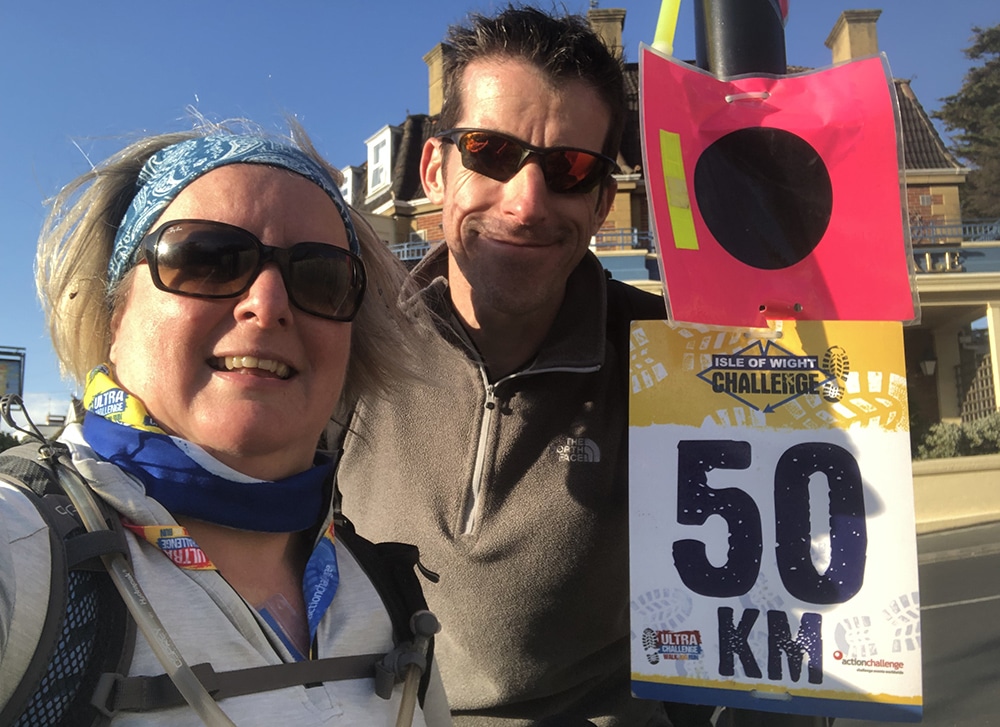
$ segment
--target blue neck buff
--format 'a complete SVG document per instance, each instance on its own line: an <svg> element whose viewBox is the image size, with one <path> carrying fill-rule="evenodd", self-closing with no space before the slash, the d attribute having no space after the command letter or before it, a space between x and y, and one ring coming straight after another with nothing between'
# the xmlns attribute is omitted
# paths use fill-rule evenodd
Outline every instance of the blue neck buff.
<svg viewBox="0 0 1000 727"><path fill-rule="evenodd" d="M181 515L237 529L264 532L298 532L316 526L326 514L327 486L334 468L332 460L318 454L312 468L287 478L274 481L255 480L235 472L186 441L166 434L149 416L141 402L117 386L103 365L90 374L84 398L87 411L83 425L85 440L99 456L134 476L144 485L147 494L159 502L174 515ZM197 454L197 462L189 453Z"/></svg>

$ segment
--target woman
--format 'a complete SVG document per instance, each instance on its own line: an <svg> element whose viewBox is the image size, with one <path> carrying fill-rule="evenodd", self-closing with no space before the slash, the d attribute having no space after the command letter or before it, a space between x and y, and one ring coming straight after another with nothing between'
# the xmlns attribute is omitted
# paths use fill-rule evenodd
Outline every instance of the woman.
<svg viewBox="0 0 1000 727"><path fill-rule="evenodd" d="M389 617L368 577L349 550L334 537L330 491L333 463L316 454L316 444L341 396L384 392L395 376L403 343L391 296L399 283L399 266L371 230L351 215L328 168L296 126L291 141L217 129L153 137L134 143L66 188L56 200L39 242L37 281L57 353L66 371L85 384L83 423L68 427L62 438L71 448L74 464L100 498L119 513L126 529L131 568L164 629L187 664L210 663L216 672L287 662L387 652L394 648ZM402 689L397 684L389 701L376 696L373 677L286 687L221 700L217 706L237 725L394 725ZM47 566L32 543L49 537L11 488L0 485L0 680L0 706L25 667L15 660L35 638L31 614L45 611L45 601L31 604L31 573ZM152 714L120 712L112 724L192 724L192 707L177 705ZM434 678L414 724L450 724L441 684ZM165 673L144 635L137 636L130 675Z"/></svg>

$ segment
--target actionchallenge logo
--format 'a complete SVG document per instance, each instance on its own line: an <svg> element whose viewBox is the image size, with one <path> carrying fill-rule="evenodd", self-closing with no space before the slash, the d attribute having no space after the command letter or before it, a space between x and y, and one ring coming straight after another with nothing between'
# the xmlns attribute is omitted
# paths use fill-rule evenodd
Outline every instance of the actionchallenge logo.
<svg viewBox="0 0 1000 727"><path fill-rule="evenodd" d="M839 663L844 666L855 667L855 671L862 672L872 672L902 674L905 670L905 662L899 661L895 661L879 658L862 658L846 657L842 651L838 650L833 653L833 658Z"/></svg>

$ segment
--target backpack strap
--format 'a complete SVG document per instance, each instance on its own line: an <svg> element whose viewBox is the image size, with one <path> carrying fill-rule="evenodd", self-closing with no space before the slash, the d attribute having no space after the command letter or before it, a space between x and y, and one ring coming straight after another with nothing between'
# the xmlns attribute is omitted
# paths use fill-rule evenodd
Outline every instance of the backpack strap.
<svg viewBox="0 0 1000 727"><path fill-rule="evenodd" d="M395 542L372 543L357 533L352 522L339 512L336 516L336 536L347 546L369 578L385 605L393 625L394 639L397 645L412 644L418 636L414 631L413 617L417 614L427 611L427 605L415 568L432 582L438 582L439 576L420 565L418 548L413 545ZM423 705L430 678L434 641L430 638L427 644L426 659L418 691L419 703Z"/></svg>
<svg viewBox="0 0 1000 727"><path fill-rule="evenodd" d="M367 654L260 666L217 673L209 662L191 666L192 671L215 701L227 698L297 686L334 681L375 677L377 664L385 654ZM186 705L186 701L168 675L124 677L120 674L105 673L101 677L93 699L96 707L109 718L120 712L146 712Z"/></svg>
<svg viewBox="0 0 1000 727"><path fill-rule="evenodd" d="M135 625L100 559L103 554L122 553L128 557L128 548L119 518L98 498L102 513L113 531L101 533L88 533L43 455L39 443L26 443L0 453L0 470L6 478L22 488L24 497L32 503L48 527L51 559L49 597L41 634L24 675L0 714L0 724L84 726L104 723L104 717L88 704L103 671L127 671L132 655Z"/></svg>

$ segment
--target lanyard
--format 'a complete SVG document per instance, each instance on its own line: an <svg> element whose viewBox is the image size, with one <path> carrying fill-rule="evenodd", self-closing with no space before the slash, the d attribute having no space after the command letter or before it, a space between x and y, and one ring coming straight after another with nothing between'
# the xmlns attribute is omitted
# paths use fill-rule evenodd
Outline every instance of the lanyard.
<svg viewBox="0 0 1000 727"><path fill-rule="evenodd" d="M306 564L302 586L309 629L310 642L314 639L323 616L331 604L339 584L339 572L336 550L334 525L332 521L316 545ZM160 550L177 566L186 570L218 570L184 527L176 525L153 525L145 526L124 522L125 527Z"/></svg>

